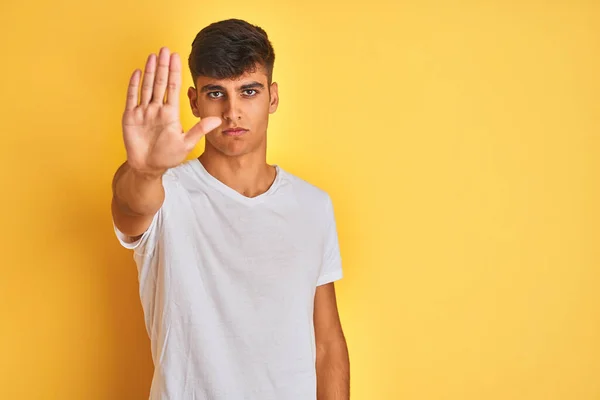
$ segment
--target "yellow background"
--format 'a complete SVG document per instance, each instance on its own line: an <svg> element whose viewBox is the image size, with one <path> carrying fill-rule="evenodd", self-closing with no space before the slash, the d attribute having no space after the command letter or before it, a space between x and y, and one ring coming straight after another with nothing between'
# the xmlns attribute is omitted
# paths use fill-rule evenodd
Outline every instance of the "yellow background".
<svg viewBox="0 0 600 400"><path fill-rule="evenodd" d="M281 105L269 124L269 160L330 192L335 205L346 278L337 285L340 310L351 353L353 400L585 400L600 399L600 212L600 78L600 3L592 1L372 1L365 2L283 1L43 1L7 1L0 8L1 169L0 399L147 399L153 366L138 297L136 272L130 252L120 247L113 234L109 211L111 175L124 158L120 122L129 74L164 44L187 59L194 35L206 24L233 16L264 26L276 49L275 80L280 83ZM182 120L187 130L195 121L182 90ZM186 66L184 88L192 83ZM190 157L200 155L202 143Z"/></svg>

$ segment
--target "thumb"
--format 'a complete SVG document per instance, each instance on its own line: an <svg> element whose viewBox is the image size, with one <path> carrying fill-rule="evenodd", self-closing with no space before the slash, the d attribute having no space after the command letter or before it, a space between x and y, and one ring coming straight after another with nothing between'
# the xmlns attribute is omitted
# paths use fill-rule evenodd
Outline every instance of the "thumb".
<svg viewBox="0 0 600 400"><path fill-rule="evenodd" d="M220 118L216 117L205 117L190 129L184 136L184 140L188 148L192 149L196 145L200 138L216 128L221 125L222 122Z"/></svg>

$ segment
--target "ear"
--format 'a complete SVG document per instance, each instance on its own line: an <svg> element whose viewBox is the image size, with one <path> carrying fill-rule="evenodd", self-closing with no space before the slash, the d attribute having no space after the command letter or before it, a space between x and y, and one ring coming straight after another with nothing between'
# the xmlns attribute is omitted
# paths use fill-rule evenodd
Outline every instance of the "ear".
<svg viewBox="0 0 600 400"><path fill-rule="evenodd" d="M278 84L274 81L270 86L270 98L269 113L272 114L277 110L279 102L278 88Z"/></svg>
<svg viewBox="0 0 600 400"><path fill-rule="evenodd" d="M192 110L193 115L199 118L200 118L199 109L198 111L197 102L197 92L195 88L196 87L189 87L187 93L190 102L190 106Z"/></svg>

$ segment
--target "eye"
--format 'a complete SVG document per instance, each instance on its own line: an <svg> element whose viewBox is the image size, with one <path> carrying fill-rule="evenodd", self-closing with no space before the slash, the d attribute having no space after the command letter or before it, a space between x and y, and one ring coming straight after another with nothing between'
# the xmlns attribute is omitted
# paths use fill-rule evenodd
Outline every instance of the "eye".
<svg viewBox="0 0 600 400"><path fill-rule="evenodd" d="M215 92L209 92L208 95L209 98L219 98L223 96L223 93L218 91L213 91Z"/></svg>
<svg viewBox="0 0 600 400"><path fill-rule="evenodd" d="M246 95L250 97L255 96L258 92L254 89L248 89L243 91ZM254 92L252 93L247 93L249 92Z"/></svg>

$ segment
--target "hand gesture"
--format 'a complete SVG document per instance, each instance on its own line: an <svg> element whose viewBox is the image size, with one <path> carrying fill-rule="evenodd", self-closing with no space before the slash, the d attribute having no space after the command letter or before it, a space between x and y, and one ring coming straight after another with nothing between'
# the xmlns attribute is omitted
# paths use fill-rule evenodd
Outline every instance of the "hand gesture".
<svg viewBox="0 0 600 400"><path fill-rule="evenodd" d="M127 154L127 161L130 167L143 174L156 177L161 176L166 170L182 163L198 142L200 138L220 125L222 121L217 117L205 117L185 134L183 131L180 119L179 97L181 88L181 62L178 53L170 54L169 49L164 47L159 51L158 60L156 54L150 54L146 63L141 90L141 96L138 96L141 72L138 68L131 76L127 93L126 107L122 119L123 138Z"/></svg>

